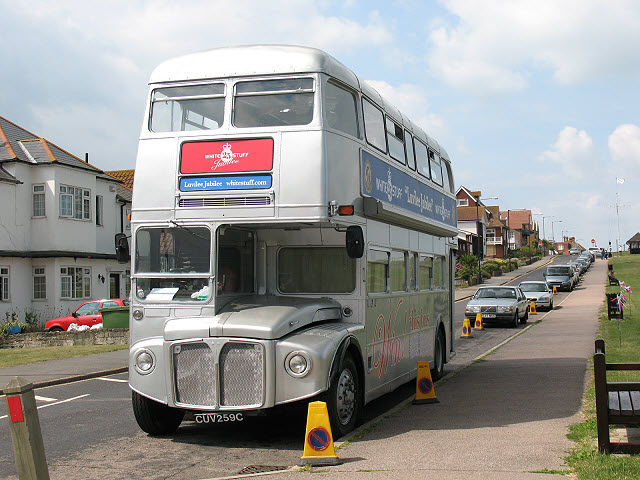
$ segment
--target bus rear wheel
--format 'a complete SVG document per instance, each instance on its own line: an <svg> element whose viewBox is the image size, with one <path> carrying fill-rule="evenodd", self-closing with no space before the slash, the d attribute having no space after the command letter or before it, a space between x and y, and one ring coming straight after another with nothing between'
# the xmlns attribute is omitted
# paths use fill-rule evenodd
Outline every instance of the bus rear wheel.
<svg viewBox="0 0 640 480"><path fill-rule="evenodd" d="M432 380L434 381L438 380L442 377L444 372L445 356L445 337L442 331L439 331L435 341L434 352L434 367L431 371Z"/></svg>
<svg viewBox="0 0 640 480"><path fill-rule="evenodd" d="M342 437L351 431L355 426L361 411L361 384L353 357L348 354L342 361L337 374L329 389L325 395L330 423L334 439Z"/></svg>
<svg viewBox="0 0 640 480"><path fill-rule="evenodd" d="M175 432L181 423L184 416L184 410L173 408L145 397L135 392L132 392L132 405L135 418L140 428L145 432L151 435L169 435Z"/></svg>

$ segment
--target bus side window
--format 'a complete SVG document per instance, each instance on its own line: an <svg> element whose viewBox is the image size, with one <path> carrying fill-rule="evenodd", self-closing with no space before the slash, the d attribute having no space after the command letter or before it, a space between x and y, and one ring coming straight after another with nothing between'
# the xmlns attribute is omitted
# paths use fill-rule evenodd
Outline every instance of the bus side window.
<svg viewBox="0 0 640 480"><path fill-rule="evenodd" d="M407 161L407 166L412 170L416 170L416 163L415 159L413 143L413 139L410 133L405 130L405 146Z"/></svg>
<svg viewBox="0 0 640 480"><path fill-rule="evenodd" d="M385 293L387 290L387 281L389 274L389 253L385 251L371 250L368 253L367 284L367 289L368 293Z"/></svg>
<svg viewBox="0 0 640 480"><path fill-rule="evenodd" d="M453 192L453 182L450 180L452 179L451 168L449 162L441 158L442 167L443 181L443 185L446 191Z"/></svg>
<svg viewBox="0 0 640 480"><path fill-rule="evenodd" d="M429 168L428 154L427 147L421 142L416 139L414 143L415 147L415 153L418 173L419 173L426 178L429 179L431 178Z"/></svg>
<svg viewBox="0 0 640 480"><path fill-rule="evenodd" d="M434 182L435 183L441 186L443 185L442 170L441 171L440 159L439 155L435 153L431 150L429 150L429 158L431 177Z"/></svg>
<svg viewBox="0 0 640 480"><path fill-rule="evenodd" d="M433 270L433 261L432 257L420 255L418 268L419 286L419 290L429 290L432 288Z"/></svg>
<svg viewBox="0 0 640 480"><path fill-rule="evenodd" d="M359 129L357 115L356 97L353 93L331 82L327 82L325 89L324 100L324 106L326 127L338 130L354 137L359 138Z"/></svg>
<svg viewBox="0 0 640 480"><path fill-rule="evenodd" d="M365 136L368 143L382 152L386 153L386 145L384 121L384 116L381 110L380 110L369 101L363 98L363 107Z"/></svg>
<svg viewBox="0 0 640 480"><path fill-rule="evenodd" d="M444 287L444 282L446 274L444 268L444 258L440 256L434 257L433 268L433 288L436 290L442 290Z"/></svg>
<svg viewBox="0 0 640 480"><path fill-rule="evenodd" d="M406 272L405 253L400 251L392 251L390 257L391 257L390 268L390 277L391 283L390 288L392 292L402 292L406 291Z"/></svg>
<svg viewBox="0 0 640 480"><path fill-rule="evenodd" d="M417 289L416 268L418 257L417 253L410 253L407 257L408 261L407 265L408 283L408 291L414 291Z"/></svg>
<svg viewBox="0 0 640 480"><path fill-rule="evenodd" d="M387 140L389 149L389 153L391 157L403 164L406 164L404 144L404 130L390 118L386 116L386 122Z"/></svg>

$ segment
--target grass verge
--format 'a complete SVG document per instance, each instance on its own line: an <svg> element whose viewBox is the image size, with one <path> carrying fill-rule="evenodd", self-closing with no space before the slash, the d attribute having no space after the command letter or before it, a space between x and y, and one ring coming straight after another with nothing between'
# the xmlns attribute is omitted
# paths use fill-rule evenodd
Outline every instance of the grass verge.
<svg viewBox="0 0 640 480"><path fill-rule="evenodd" d="M24 348L0 349L0 368L10 367L44 361L61 359L119 350L128 349L128 345L78 345L74 346L58 346L35 348Z"/></svg>
<svg viewBox="0 0 640 480"><path fill-rule="evenodd" d="M566 461L580 480L636 480L640 478L640 456L613 454L615 455L601 455L597 449L597 433L593 379L587 388L583 403L584 422L571 426L568 438L577 442ZM608 320L604 300L600 318L599 337L605 339L607 362L640 362L640 300L635 299L640 293L640 256L627 255L608 259L617 277L636 290L633 294L625 293L627 300L623 321ZM629 381L640 381L640 372L610 371L607 375L608 380ZM607 285L607 293L620 293L620 287Z"/></svg>

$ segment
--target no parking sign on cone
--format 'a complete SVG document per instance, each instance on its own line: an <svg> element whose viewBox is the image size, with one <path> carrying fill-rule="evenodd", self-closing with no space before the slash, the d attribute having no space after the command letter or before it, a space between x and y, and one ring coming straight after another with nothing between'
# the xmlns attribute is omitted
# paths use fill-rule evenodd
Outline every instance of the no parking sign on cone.
<svg viewBox="0 0 640 480"><path fill-rule="evenodd" d="M432 380L428 361L419 361L417 368L416 391L416 396L412 403L415 405L422 404L439 403L439 400L436 398L434 385Z"/></svg>

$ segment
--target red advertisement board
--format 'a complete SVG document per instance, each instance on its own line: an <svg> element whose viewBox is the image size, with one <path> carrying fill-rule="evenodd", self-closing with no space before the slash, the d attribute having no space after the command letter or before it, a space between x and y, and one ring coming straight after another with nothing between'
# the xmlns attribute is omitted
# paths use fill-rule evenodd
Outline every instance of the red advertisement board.
<svg viewBox="0 0 640 480"><path fill-rule="evenodd" d="M273 165L273 138L263 139L230 141L230 140L206 142L195 142L183 143L181 151L181 160L180 173L208 173L262 171L271 170Z"/></svg>

